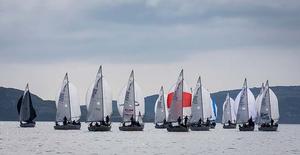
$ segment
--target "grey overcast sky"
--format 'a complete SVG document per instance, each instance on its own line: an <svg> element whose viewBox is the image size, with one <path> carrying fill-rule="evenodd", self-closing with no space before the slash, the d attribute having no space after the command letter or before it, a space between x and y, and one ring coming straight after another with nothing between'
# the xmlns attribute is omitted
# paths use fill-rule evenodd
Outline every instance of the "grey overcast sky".
<svg viewBox="0 0 300 155"><path fill-rule="evenodd" d="M126 84L131 69L135 69L135 77L142 87L145 96L157 93L162 84L168 90L175 81L181 69L184 69L185 78L190 87L194 86L199 75L201 74L204 86L212 92L230 89L240 88L244 77L248 77L249 87L256 87L268 79L271 85L300 85L300 0L170 0L45 0L0 0L0 86L24 89L26 83L29 82L32 92L40 96L44 99L54 99L66 71L70 73L70 81L78 87L82 103L88 87L94 79L99 65L103 65L104 73L113 90L114 99L118 97L120 89Z"/></svg>

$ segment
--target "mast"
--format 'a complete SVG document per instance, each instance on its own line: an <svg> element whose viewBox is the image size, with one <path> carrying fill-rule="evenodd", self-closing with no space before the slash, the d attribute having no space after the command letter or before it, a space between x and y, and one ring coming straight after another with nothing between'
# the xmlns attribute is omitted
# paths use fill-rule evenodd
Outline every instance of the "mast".
<svg viewBox="0 0 300 155"><path fill-rule="evenodd" d="M72 121L72 117L71 108L71 102L70 95L69 86L68 73L66 73L67 87L68 94L69 104L70 120L71 121Z"/></svg>
<svg viewBox="0 0 300 155"><path fill-rule="evenodd" d="M202 108L201 106L202 114L202 118L204 119L204 112L203 99L202 87L201 76L199 76L200 90L201 100L201 104ZM205 120L203 120L203 121L204 121Z"/></svg>
<svg viewBox="0 0 300 155"><path fill-rule="evenodd" d="M102 64L100 67L100 77L101 89L100 87L101 91L101 93L102 97L101 95L102 109L102 115L103 115L102 119L103 121L105 116L104 115L104 96L103 83L103 79L102 68Z"/></svg>
<svg viewBox="0 0 300 155"><path fill-rule="evenodd" d="M246 97L246 101L247 105L246 103L247 107L246 110L247 108L247 114L249 120L249 107L248 103L249 105L248 100L249 102L248 97L248 89L247 84L247 80L245 77L245 83ZM252 119L253 119L253 118L252 117Z"/></svg>
<svg viewBox="0 0 300 155"><path fill-rule="evenodd" d="M136 104L135 97L135 87L134 83L135 83L134 75L134 71L132 69L133 81L133 94L134 92L133 97L133 103L134 101L133 106L134 104L133 108L134 112L133 110L134 114L133 113L134 116L134 120L136 120L136 109L135 105L136 107L135 102Z"/></svg>
<svg viewBox="0 0 300 155"><path fill-rule="evenodd" d="M182 81L182 86L181 90L182 100L181 98L182 102L182 120L183 118L183 109L184 105L183 107L184 103L183 105L184 97L184 93L183 89L184 85L183 84L184 79L183 68L181 72L182 72L182 79L181 83Z"/></svg>

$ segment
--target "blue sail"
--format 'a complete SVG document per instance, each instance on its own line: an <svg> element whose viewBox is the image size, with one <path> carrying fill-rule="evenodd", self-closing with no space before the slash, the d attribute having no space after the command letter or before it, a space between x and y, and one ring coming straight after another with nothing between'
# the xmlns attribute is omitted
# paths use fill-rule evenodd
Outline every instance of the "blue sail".
<svg viewBox="0 0 300 155"><path fill-rule="evenodd" d="M214 117L213 115L212 120L216 120L217 116L217 106L215 100L212 100L212 105L213 109L212 107L213 113Z"/></svg>

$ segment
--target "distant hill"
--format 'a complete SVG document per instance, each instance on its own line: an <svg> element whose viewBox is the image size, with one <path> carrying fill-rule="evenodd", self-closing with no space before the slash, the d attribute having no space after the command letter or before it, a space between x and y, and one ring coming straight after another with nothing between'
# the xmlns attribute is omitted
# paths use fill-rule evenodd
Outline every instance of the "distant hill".
<svg viewBox="0 0 300 155"><path fill-rule="evenodd" d="M300 86L280 86L276 87L271 87L277 96L279 101L280 119L280 123L300 123ZM23 91L11 88L0 87L0 121L17 121L18 117L16 108L16 104L18 99L23 93ZM34 106L37 112L37 121L55 121L56 106L54 101L44 100L37 96L33 94L32 98ZM234 99L240 90L231 90L227 91L223 91L214 93L211 94L212 98L216 101L218 109L218 114L217 121L220 122L222 114L222 106L225 98L228 92L229 92L231 97ZM154 105L158 95L153 95L145 97L145 106L146 110L144 120L146 122L152 122L154 118ZM113 110L112 121L120 121L121 119L117 109L117 105L116 101L113 101ZM81 106L82 116L82 121L85 121L86 115L86 106ZM259 88L252 88L251 90L256 97L259 92Z"/></svg>

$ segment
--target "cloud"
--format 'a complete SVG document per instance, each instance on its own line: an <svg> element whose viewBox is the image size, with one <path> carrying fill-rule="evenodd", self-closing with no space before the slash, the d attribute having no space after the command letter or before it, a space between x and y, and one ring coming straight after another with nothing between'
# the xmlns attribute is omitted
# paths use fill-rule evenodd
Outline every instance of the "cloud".
<svg viewBox="0 0 300 155"><path fill-rule="evenodd" d="M229 50L233 48L248 48L289 49L299 49L300 36L299 31L300 24L299 11L300 2L293 0L285 2L275 0L251 1L239 1L231 0L211 1L205 0L201 1L159 0L149 0L141 1L137 0L117 1L104 0L100 1L80 1L58 0L44 1L30 0L25 3L17 0L10 1L0 1L0 35L0 46L1 62L22 62L27 63L58 62L71 60L82 61L96 61L118 63L129 63L133 61L140 63L176 62L186 55L215 50Z"/></svg>

